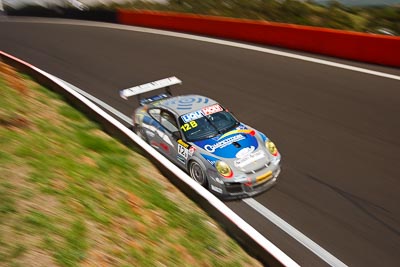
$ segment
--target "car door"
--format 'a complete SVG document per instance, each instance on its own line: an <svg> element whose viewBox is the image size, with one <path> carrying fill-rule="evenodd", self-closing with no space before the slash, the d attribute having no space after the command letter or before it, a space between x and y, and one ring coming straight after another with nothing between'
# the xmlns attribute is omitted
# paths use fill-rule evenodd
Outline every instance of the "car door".
<svg viewBox="0 0 400 267"><path fill-rule="evenodd" d="M165 111L161 111L161 125L166 129L171 141L172 141L172 145L169 152L170 160L179 166L186 167L186 163L189 157L189 153L188 148L189 145L182 141L180 136L180 132L178 127L178 123L176 118L173 114L169 112L164 110Z"/></svg>
<svg viewBox="0 0 400 267"><path fill-rule="evenodd" d="M171 148L173 144L169 136L170 135L167 129L163 126L161 122L162 120L161 115L163 110L159 108L152 108L147 111L150 116L147 120L146 118L142 121L146 129L146 134L150 145L154 147L167 156L171 153Z"/></svg>
<svg viewBox="0 0 400 267"><path fill-rule="evenodd" d="M188 156L188 150L185 146L185 143L179 138L180 134L177 121L174 115L169 111L158 107L156 108L152 108L148 110L148 114L150 115L153 120L152 131L152 135L149 139L149 143L156 148L165 156L172 162L178 165L185 167Z"/></svg>

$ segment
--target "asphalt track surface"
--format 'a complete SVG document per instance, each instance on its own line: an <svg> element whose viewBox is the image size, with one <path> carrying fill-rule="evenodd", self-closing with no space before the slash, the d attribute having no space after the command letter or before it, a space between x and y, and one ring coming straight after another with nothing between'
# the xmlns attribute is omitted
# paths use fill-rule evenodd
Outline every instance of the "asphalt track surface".
<svg viewBox="0 0 400 267"><path fill-rule="evenodd" d="M215 44L138 32L85 26L21 22L4 19L0 22L0 49L16 56L90 93L127 115L131 114L134 102L121 99L118 94L120 89L175 75L184 81L183 85L173 89L174 94L199 93L216 99L232 110L240 120L266 133L278 146L283 157L283 169L278 185L255 199L349 266L399 266L400 259L400 81L275 55ZM242 201L226 202L232 209L301 265L306 266L325 266L324 262L268 221ZM400 70L340 60L333 60L370 69L400 75Z"/></svg>

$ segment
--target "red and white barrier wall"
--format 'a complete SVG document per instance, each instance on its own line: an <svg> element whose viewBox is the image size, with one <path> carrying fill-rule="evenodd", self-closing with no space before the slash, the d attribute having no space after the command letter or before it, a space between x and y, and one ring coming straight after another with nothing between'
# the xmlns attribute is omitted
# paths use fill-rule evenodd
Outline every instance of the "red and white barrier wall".
<svg viewBox="0 0 400 267"><path fill-rule="evenodd" d="M147 27L186 32L198 34L219 37L276 46L353 60L384 65L396 67L400 67L400 37L370 34L313 27L241 19L225 18L220 17L164 12L129 10L118 10L117 19L118 23Z"/></svg>

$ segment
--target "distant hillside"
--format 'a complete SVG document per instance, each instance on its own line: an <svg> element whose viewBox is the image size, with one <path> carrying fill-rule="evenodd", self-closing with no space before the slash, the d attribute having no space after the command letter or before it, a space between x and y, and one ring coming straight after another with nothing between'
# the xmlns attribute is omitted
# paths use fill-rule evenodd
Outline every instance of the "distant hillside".
<svg viewBox="0 0 400 267"><path fill-rule="evenodd" d="M380 5L394 5L399 4L400 6L400 0L336 0L339 2L344 5L349 6L368 6L375 5L373 6ZM315 3L326 4L330 2L330 0L314 0Z"/></svg>

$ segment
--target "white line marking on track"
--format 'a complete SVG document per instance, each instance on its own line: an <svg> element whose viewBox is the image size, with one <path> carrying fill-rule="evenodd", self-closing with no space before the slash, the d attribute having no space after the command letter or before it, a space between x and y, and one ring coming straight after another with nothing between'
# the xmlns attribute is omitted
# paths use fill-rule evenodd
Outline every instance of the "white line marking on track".
<svg viewBox="0 0 400 267"><path fill-rule="evenodd" d="M80 26L89 26L132 31L153 34L155 34L173 37L198 41L223 45L266 53L285 57L305 61L319 64L343 69L381 77L400 81L400 76L377 71L367 69L330 61L296 54L262 47L254 45L238 43L237 42L224 40L208 37L198 36L190 34L173 32L172 31L160 30L148 28L126 25L113 24L101 22L91 22L75 21L58 19L47 20L49 19L8 19L5 21L17 22L21 22L57 24Z"/></svg>
<svg viewBox="0 0 400 267"><path fill-rule="evenodd" d="M267 208L251 197L247 199L241 200L248 205L274 224L289 235L311 251L327 263L332 266L339 267L343 267L348 266L338 259L302 233L289 224Z"/></svg>
<svg viewBox="0 0 400 267"><path fill-rule="evenodd" d="M57 77L50 74L48 75L50 76L74 90L100 106L104 109L108 111L124 121L125 122L133 126L132 121L129 117L115 109L109 105L95 97L88 93L69 83Z"/></svg>

